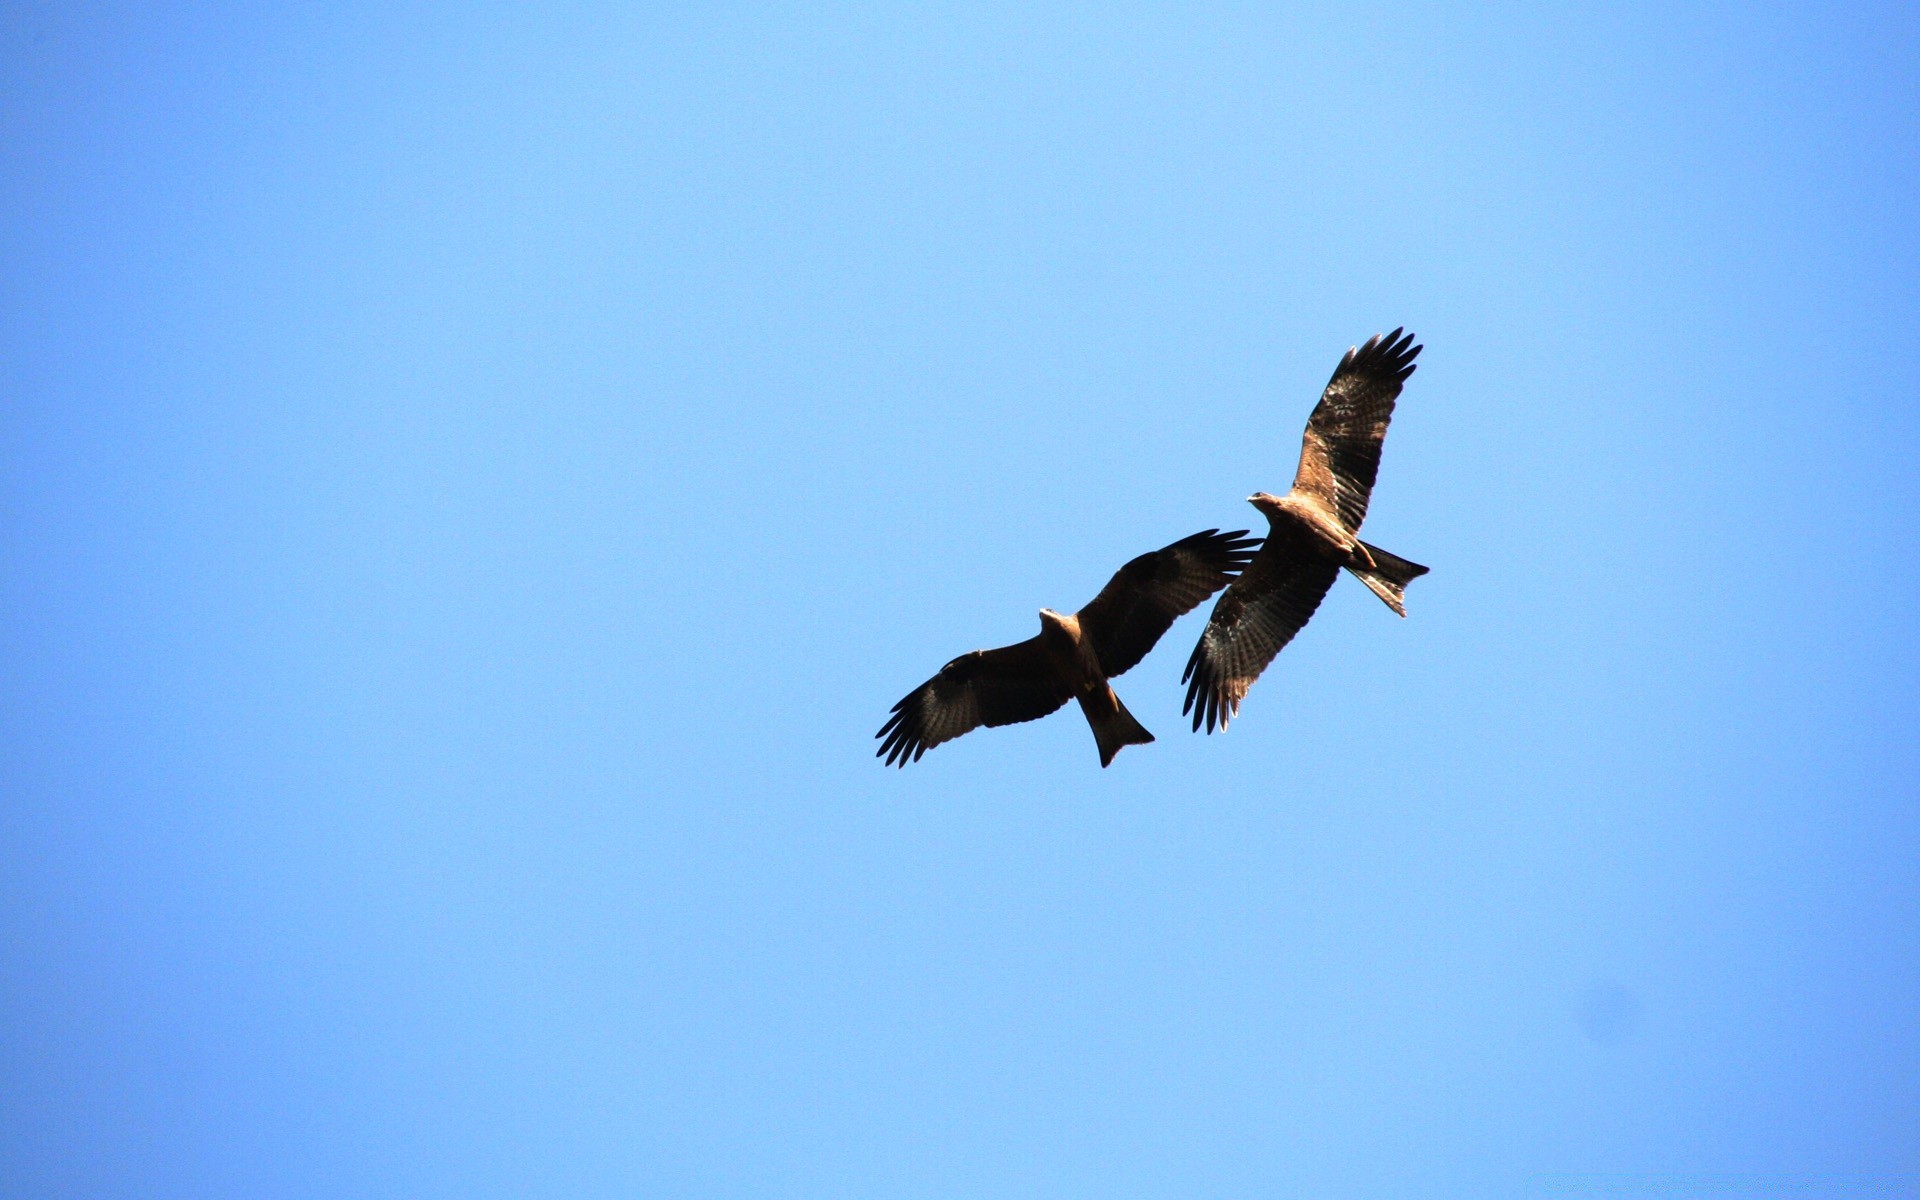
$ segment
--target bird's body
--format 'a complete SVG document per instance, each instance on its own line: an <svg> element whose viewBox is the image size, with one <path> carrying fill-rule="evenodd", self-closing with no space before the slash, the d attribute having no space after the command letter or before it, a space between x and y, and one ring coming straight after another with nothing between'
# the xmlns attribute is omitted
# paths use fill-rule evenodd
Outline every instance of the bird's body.
<svg viewBox="0 0 1920 1200"><path fill-rule="evenodd" d="M1258 539L1245 538L1245 530L1224 533L1208 530L1127 562L1094 600L1073 615L1040 609L1041 633L1021 643L959 656L894 706L893 713L876 736L883 740L877 754L894 766L918 759L928 748L983 726L996 726L1038 719L1076 699L1096 738L1104 768L1124 745L1152 742L1153 737L1127 710L1108 682L1138 663L1177 618L1220 590L1247 562Z"/></svg>
<svg viewBox="0 0 1920 1200"><path fill-rule="evenodd" d="M1276 553L1284 551L1287 555L1346 566L1353 562L1370 563L1356 536L1345 528L1339 520L1317 504L1292 494L1279 497L1259 492L1251 501L1268 518L1270 529L1267 541L1276 543Z"/></svg>
<svg viewBox="0 0 1920 1200"><path fill-rule="evenodd" d="M1294 485L1284 497L1260 491L1248 500L1268 518L1270 531L1260 551L1220 597L1182 677L1189 685L1184 711L1192 712L1194 730L1225 728L1255 679L1312 615L1342 568L1351 572L1403 618L1405 586L1428 569L1361 541L1357 534L1365 516L1393 406L1421 348L1399 329L1347 352L1308 421Z"/></svg>
<svg viewBox="0 0 1920 1200"><path fill-rule="evenodd" d="M1128 712L1109 682L1093 640L1083 628L1077 614L1059 614L1047 609L1041 610L1042 632L1039 639L1055 676L1066 682L1094 734L1105 767L1123 745L1151 743L1154 739Z"/></svg>

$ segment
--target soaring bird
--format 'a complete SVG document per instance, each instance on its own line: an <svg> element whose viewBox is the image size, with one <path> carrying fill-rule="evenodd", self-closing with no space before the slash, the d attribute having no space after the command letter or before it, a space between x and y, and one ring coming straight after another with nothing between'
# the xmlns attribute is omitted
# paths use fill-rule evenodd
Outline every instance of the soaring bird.
<svg viewBox="0 0 1920 1200"><path fill-rule="evenodd" d="M1225 728L1256 678L1312 616L1342 567L1349 571L1403 618L1405 586L1429 569L1360 541L1357 534L1366 514L1387 428L1397 399L1422 347L1400 329L1376 336L1344 355L1307 423L1299 466L1290 492L1283 497L1260 491L1247 499L1268 518L1271 530L1260 551L1218 600L1182 677L1189 685L1183 712L1192 712L1193 730Z"/></svg>
<svg viewBox="0 0 1920 1200"><path fill-rule="evenodd" d="M1120 569L1090 603L1071 616L1040 609L1041 633L1027 641L990 650L977 650L955 659L898 703L876 737L884 739L877 753L891 766L918 760L927 749L983 726L993 727L1039 719L1077 698L1095 737L1103 769L1124 745L1149 743L1155 739L1125 708L1107 681L1136 666L1174 622L1225 586L1248 562L1260 541L1240 530L1224 533L1210 529L1133 559Z"/></svg>

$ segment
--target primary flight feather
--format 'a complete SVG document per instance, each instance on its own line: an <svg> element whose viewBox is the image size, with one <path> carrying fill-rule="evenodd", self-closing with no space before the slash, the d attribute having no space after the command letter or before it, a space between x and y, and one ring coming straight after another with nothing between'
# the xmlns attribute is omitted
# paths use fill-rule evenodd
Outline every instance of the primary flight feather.
<svg viewBox="0 0 1920 1200"><path fill-rule="evenodd" d="M1224 533L1209 529L1127 562L1088 605L1071 616L1040 609L1041 634L1011 646L971 652L947 663L940 672L898 702L876 736L883 741L875 755L903 768L930 748L983 726L993 727L1039 719L1077 698L1095 737L1104 768L1123 746L1155 740L1123 706L1108 681L1139 663L1176 619L1219 591L1247 564L1260 540L1246 537L1246 529Z"/></svg>
<svg viewBox="0 0 1920 1200"><path fill-rule="evenodd" d="M1429 569L1360 541L1357 535L1366 513L1394 405L1422 347L1399 328L1346 352L1307 423L1298 470L1290 492L1281 498L1262 491L1248 498L1269 520L1270 532L1259 552L1219 598L1182 677L1189 685L1183 712L1192 712L1193 729L1224 729L1263 670L1311 617L1342 568L1350 571L1403 618L1405 586Z"/></svg>

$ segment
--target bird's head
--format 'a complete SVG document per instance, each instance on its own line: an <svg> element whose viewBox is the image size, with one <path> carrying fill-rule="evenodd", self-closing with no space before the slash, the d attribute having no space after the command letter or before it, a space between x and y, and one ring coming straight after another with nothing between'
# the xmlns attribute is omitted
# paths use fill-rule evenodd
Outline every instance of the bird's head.
<svg viewBox="0 0 1920 1200"><path fill-rule="evenodd" d="M1266 492L1257 492L1247 498L1249 503L1268 516L1274 515L1280 508L1282 498Z"/></svg>
<svg viewBox="0 0 1920 1200"><path fill-rule="evenodd" d="M1039 615L1043 630L1053 629L1063 631L1068 631L1073 618L1046 608L1041 608Z"/></svg>

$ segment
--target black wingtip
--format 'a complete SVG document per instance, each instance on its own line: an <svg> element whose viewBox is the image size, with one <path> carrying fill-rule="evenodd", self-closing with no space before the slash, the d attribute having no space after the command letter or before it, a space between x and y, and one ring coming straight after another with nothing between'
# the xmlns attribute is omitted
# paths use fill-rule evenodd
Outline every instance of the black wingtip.
<svg viewBox="0 0 1920 1200"><path fill-rule="evenodd" d="M1196 645L1181 680L1188 685L1182 712L1183 716L1191 715L1192 732L1199 733L1204 728L1209 737L1217 730L1224 731L1228 723L1231 705L1224 695L1218 680L1203 654L1204 640Z"/></svg>
<svg viewBox="0 0 1920 1200"><path fill-rule="evenodd" d="M1188 686L1182 710L1182 716L1192 715L1192 728L1195 733L1199 731L1205 707L1204 696L1208 689L1206 682L1209 673L1203 667L1203 642L1197 644L1189 659L1180 681Z"/></svg>
<svg viewBox="0 0 1920 1200"><path fill-rule="evenodd" d="M1403 381L1415 371L1414 360L1425 347L1414 344L1415 334L1406 332L1403 325L1385 334L1375 334L1358 347L1350 348L1336 369L1334 379L1351 372L1382 376Z"/></svg>
<svg viewBox="0 0 1920 1200"><path fill-rule="evenodd" d="M924 750L924 746L919 746L916 732L904 724L907 714L904 710L906 698L894 706L893 714L874 736L883 740L874 757L884 758L884 766L904 768L910 754L916 749Z"/></svg>
<svg viewBox="0 0 1920 1200"><path fill-rule="evenodd" d="M1247 567L1265 539L1248 537L1248 530L1240 529L1223 532L1217 529L1209 529L1186 537L1166 548L1167 550L1182 549L1196 553L1207 566L1228 577L1236 576Z"/></svg>

